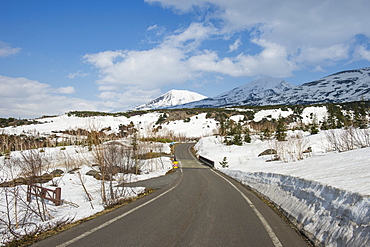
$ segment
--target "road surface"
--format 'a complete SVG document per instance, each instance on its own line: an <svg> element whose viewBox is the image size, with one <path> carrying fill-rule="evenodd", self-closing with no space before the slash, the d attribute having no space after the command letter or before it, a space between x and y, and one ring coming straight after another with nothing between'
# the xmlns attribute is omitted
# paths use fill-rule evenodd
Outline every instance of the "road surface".
<svg viewBox="0 0 370 247"><path fill-rule="evenodd" d="M212 170L198 163L189 152L190 144L182 144L176 146L176 156L180 163L180 167L176 173L177 177L161 189L132 203L66 231L37 243L33 246L164 246L281 246L309 246L294 230L271 209L258 198L241 185Z"/></svg>

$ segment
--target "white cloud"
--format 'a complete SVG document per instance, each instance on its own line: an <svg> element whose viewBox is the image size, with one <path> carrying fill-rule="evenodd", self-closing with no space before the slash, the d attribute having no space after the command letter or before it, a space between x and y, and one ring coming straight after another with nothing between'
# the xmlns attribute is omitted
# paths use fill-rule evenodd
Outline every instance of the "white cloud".
<svg viewBox="0 0 370 247"><path fill-rule="evenodd" d="M337 44L332 46L323 48L313 47L304 47L302 48L300 53L295 59L298 63L314 64L320 63L325 65L325 61L329 61L331 62L343 60L349 58L349 46L344 44Z"/></svg>
<svg viewBox="0 0 370 247"><path fill-rule="evenodd" d="M191 77L191 75L182 62L185 57L184 53L182 50L170 47L159 47L151 50L139 51L108 51L95 54L89 54L84 56L85 61L91 64L99 70L101 77L98 82L101 85L105 86L134 85L142 89L152 89L164 85L183 82Z"/></svg>
<svg viewBox="0 0 370 247"><path fill-rule="evenodd" d="M366 12L370 7L370 2L365 0L356 0L356 3L344 0L325 0L301 1L289 0L282 2L271 0L252 1L251 0L146 0L147 3L158 3L165 7L174 9L181 12L193 11L196 19L205 22L193 22L187 27L176 31L163 37L153 49L141 50L127 50L105 51L93 54L86 54L83 60L98 69L100 76L98 83L102 98L111 93L118 95L130 90L138 90L149 91L165 85L190 81L195 85L207 76L211 75L215 77L226 75L236 77L244 77L260 75L268 75L274 77L285 77L292 76L294 72L303 68L308 68L312 71L322 71L328 66L353 58L354 38L358 33L370 38L370 30L367 25L370 21L370 15ZM228 51L216 50L220 41L230 40L231 37L240 37L228 46ZM362 59L367 59L369 52L363 47L356 50L356 56ZM158 25L149 26L147 31L156 31L161 29ZM213 49L204 49L202 45L214 42ZM227 53L240 51L240 55L234 56ZM241 50L242 40L243 36L243 47L248 47L248 50ZM246 40L247 35L251 40Z"/></svg>
<svg viewBox="0 0 370 247"><path fill-rule="evenodd" d="M370 37L370 29L367 27L370 22L370 15L367 13L370 8L370 1L366 0L357 0L353 1L341 0L321 0L303 1L289 0L285 1L265 0L256 1L252 0L148 0L145 2L154 3L159 3L164 7L174 8L183 12L193 11L195 6L200 8L192 13L197 14L201 8L208 12L210 8L202 8L211 5L217 10L206 15L213 20L223 22L223 33L250 32L258 39L262 39L285 48L289 56L294 58L298 52L300 55L298 59L303 66L308 65L313 66L330 64L330 60L335 63L341 60L350 59L350 52L355 47L348 45L356 35L361 34ZM333 51L338 48L338 52ZM311 52L316 50L316 54ZM312 65L313 62L317 64Z"/></svg>
<svg viewBox="0 0 370 247"><path fill-rule="evenodd" d="M88 74L90 73L85 73L81 70L78 71L74 73L69 73L67 77L71 79L75 79L76 77L80 77L82 78L90 75Z"/></svg>
<svg viewBox="0 0 370 247"><path fill-rule="evenodd" d="M253 42L264 48L261 53L254 55L249 55L241 54L236 57L230 57L220 58L215 52L205 51L203 54L189 58L189 64L192 70L198 71L215 72L237 77L242 76L268 75L278 77L285 77L290 76L292 71L296 69L296 65L287 59L287 53L284 47L262 40L254 40Z"/></svg>
<svg viewBox="0 0 370 247"><path fill-rule="evenodd" d="M87 54L82 58L87 62L92 64L98 68L105 69L103 68L108 68L114 65L116 59L124 59L126 55L125 56L124 51L119 50L117 51L109 51L101 52L93 54Z"/></svg>
<svg viewBox="0 0 370 247"><path fill-rule="evenodd" d="M1 41L0 42L0 57L5 57L16 54L20 52L21 48L17 47L18 48L13 48L8 44Z"/></svg>
<svg viewBox="0 0 370 247"><path fill-rule="evenodd" d="M229 52L232 52L238 50L239 47L242 43L240 39L237 39L233 44L229 45Z"/></svg>
<svg viewBox="0 0 370 247"><path fill-rule="evenodd" d="M213 35L220 34L220 30L214 27L209 23L191 23L187 28L182 30L178 30L173 34L166 37L161 47L172 47L179 48L183 49L187 51L191 51L199 47L202 41L209 39Z"/></svg>
<svg viewBox="0 0 370 247"><path fill-rule="evenodd" d="M155 25L150 26L147 28L147 32L148 31L154 30L159 28L158 27L156 23Z"/></svg>
<svg viewBox="0 0 370 247"><path fill-rule="evenodd" d="M137 51L120 50L114 51L105 51L93 54L86 54L83 58L87 63L91 64L100 71L100 78L97 83L105 87L123 85L129 85L148 90L173 83L181 83L194 77L193 73L188 69L185 61L191 52L195 52L203 40L205 40L213 34L217 33L217 29L209 25L205 25L200 23L193 23L187 28L182 30L178 30L173 34L166 36L161 44L154 48L149 50Z"/></svg>
<svg viewBox="0 0 370 247"><path fill-rule="evenodd" d="M0 97L2 98L13 97L18 98L27 97L30 95L34 95L47 93L50 87L50 85L31 80L24 78L15 78L3 76L0 75Z"/></svg>
<svg viewBox="0 0 370 247"><path fill-rule="evenodd" d="M220 36L221 31L213 26L199 23L192 23L188 28L180 30L164 38L162 43L151 49L139 51L131 51L127 50L105 51L93 54L86 54L83 58L85 62L90 64L97 68L100 75L98 80L99 90L103 92L99 95L103 99L112 99L114 95L118 95L122 92L129 92L133 91L139 95L144 94L152 95L150 91L165 85L170 85L176 83L182 83L186 81L195 80L204 73L212 73L228 75L237 77L242 76L253 76L263 74L281 77L290 76L292 71L296 69L296 65L292 61L288 60L288 54L285 47L262 39L255 39L251 42L261 47L262 51L256 55L240 54L235 57L219 57L215 51L201 50L200 48L203 41ZM241 42L238 38L230 49L237 49ZM121 97L127 101L134 102L128 97ZM144 97L137 97L143 102Z"/></svg>
<svg viewBox="0 0 370 247"><path fill-rule="evenodd" d="M68 87L62 87L58 88L57 92L63 94L72 94L76 92L75 88L71 86L66 86Z"/></svg>
<svg viewBox="0 0 370 247"><path fill-rule="evenodd" d="M33 118L48 115L62 114L68 111L75 110L109 110L110 108L103 103L105 102L92 101L76 98L58 95L57 93L62 93L64 94L73 93L74 89L73 87L65 87L54 89L48 84L43 83L25 78L15 78L3 76L0 76L0 97L2 102L0 106L0 116L5 117L10 117Z"/></svg>
<svg viewBox="0 0 370 247"><path fill-rule="evenodd" d="M154 0L144 0L145 2L152 3L159 3L164 7L173 7L177 8L177 9L185 12L191 10L194 5L199 5L204 1L194 0L188 0L190 1L184 0L160 0L162 1Z"/></svg>
<svg viewBox="0 0 370 247"><path fill-rule="evenodd" d="M317 65L313 70L315 72L326 72L321 66Z"/></svg>
<svg viewBox="0 0 370 247"><path fill-rule="evenodd" d="M99 98L105 101L105 105L112 107L112 108L124 110L125 109L131 109L145 102L145 103L159 96L162 92L158 89L148 90L141 90L134 87L129 87L123 92L104 91L99 94Z"/></svg>
<svg viewBox="0 0 370 247"><path fill-rule="evenodd" d="M355 60L359 60L363 59L369 61L370 61L370 50L367 50L365 45L360 45L355 48L355 56L354 58Z"/></svg>

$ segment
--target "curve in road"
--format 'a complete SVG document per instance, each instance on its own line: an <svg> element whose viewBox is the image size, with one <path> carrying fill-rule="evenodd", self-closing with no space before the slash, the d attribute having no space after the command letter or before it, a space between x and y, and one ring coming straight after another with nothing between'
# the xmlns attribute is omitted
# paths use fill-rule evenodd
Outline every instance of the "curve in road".
<svg viewBox="0 0 370 247"><path fill-rule="evenodd" d="M176 156L181 166L176 174L176 179L162 189L136 201L88 222L37 243L33 246L185 246L309 246L306 242L283 220L270 208L257 197L240 184L202 165L196 161L189 151L192 144L182 144L176 146Z"/></svg>

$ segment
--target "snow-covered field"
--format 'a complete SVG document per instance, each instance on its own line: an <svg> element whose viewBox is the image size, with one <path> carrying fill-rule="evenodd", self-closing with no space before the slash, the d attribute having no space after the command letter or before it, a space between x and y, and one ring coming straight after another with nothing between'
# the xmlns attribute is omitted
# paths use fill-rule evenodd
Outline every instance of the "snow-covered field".
<svg viewBox="0 0 370 247"><path fill-rule="evenodd" d="M369 157L370 147L344 152L332 152L326 137L326 131L320 131L317 135L296 131L287 133L291 136L302 135L299 143L293 139L283 144L272 141L260 141L256 136L252 136L252 143L241 146L227 146L222 143L222 137L212 136L217 126L215 119L206 119L205 113L191 117L190 122L180 120L163 124L161 129L190 137L202 137L195 147L199 154L215 161L216 168L242 182L269 198L285 211L290 219L311 238L328 246L370 246L370 161ZM77 220L102 210L103 207L100 190L102 182L84 174L94 168L91 151L77 146L70 146L63 150L59 148L46 148L43 155L53 158L52 167L65 170L69 160L86 160L81 166L84 184L94 200L89 201L77 174L66 173L59 179L58 184L62 189L62 197L67 203L58 207L48 204L48 208L54 222L68 216ZM112 116L83 118L63 116L40 119L44 124L4 128L0 130L10 134L33 134L48 135L55 131L81 128L88 129L90 124L97 125L101 128L111 127L112 132L117 132L120 124L134 123L141 136L147 136L161 113L149 113L139 116L134 116L129 118ZM142 165L143 175L126 175L118 178L133 181L162 175L172 166L169 158L147 160ZM292 152L283 157L285 162L279 161L265 162L274 155L257 156L268 148L281 149L287 151L294 149L295 145L305 149L311 147L312 152L303 154L304 160L299 160L296 153ZM323 107L309 107L304 110L302 122L306 123L311 122L314 114L318 121L327 115ZM256 120L266 117L276 118L292 112L277 110L263 110L255 115ZM1 173L0 177L3 181L21 171L4 169L4 157L0 157ZM124 191L124 196L133 196L142 192L143 188L129 188ZM159 145L158 150L169 153L168 144ZM229 168L222 168L220 163L226 157ZM2 242L6 241L10 234L2 232ZM20 152L12 152L11 156L20 156ZM25 187L21 186L18 193L24 193ZM4 206L5 198L0 197L0 202ZM235 116L231 118L237 121L242 117ZM46 187L54 189L49 182ZM0 211L7 212L3 206ZM342 130L334 130L338 133Z"/></svg>
<svg viewBox="0 0 370 247"><path fill-rule="evenodd" d="M0 217L3 219L8 219L7 214L14 224L17 220L24 221L24 227L20 227L12 234L7 230L3 224L0 224L0 245L14 238L14 234L24 235L37 229L46 229L50 226L54 225L65 220L69 220L76 221L90 216L105 209L102 199L102 190L101 181L86 173L93 170L99 171L98 167L94 166L94 155L93 151L88 151L88 147L70 146L64 148L60 147L54 148L44 148L41 156L43 160L47 160L44 172L50 173L58 168L64 172L61 177L56 177L42 186L49 189L55 190L56 186L61 188L62 205L56 206L51 201L46 201L46 210L42 209L37 211L36 215L29 212L32 208L38 210L41 204L34 198L29 206L25 200L26 196L27 186L23 185L14 187L0 187ZM141 161L140 164L141 175L117 173L113 182L114 192L122 199L135 197L144 192L146 188L140 187L115 187L117 184L128 183L160 176L164 175L168 170L172 169L172 163L169 157L162 157ZM22 152L11 152L11 159L4 159L4 157L0 157L0 164L1 170L0 177L0 181L8 181L21 175L23 171L9 163L13 159L22 158ZM155 147L151 146L154 152L162 151L170 154L170 148L168 144L162 144L158 143ZM17 194L18 201L15 207L14 194ZM68 172L78 167L79 169L73 173ZM105 187L109 186L108 180ZM87 192L91 199L88 199ZM20 226L22 222L17 222ZM17 207L17 213L14 211Z"/></svg>
<svg viewBox="0 0 370 247"><path fill-rule="evenodd" d="M54 131L75 130L79 128L88 130L92 128L96 128L100 129L104 128L111 127L113 133L118 133L119 124L128 125L132 122L138 130L140 136L144 137L153 133L149 133L161 114L159 113L146 113L148 114L133 116L129 118L122 116L117 117L109 116L104 116L88 117L84 118L72 116L62 115L61 116L38 119L38 121L44 124L35 124L23 126L0 128L0 130L4 130L6 133L13 134L35 134L48 135ZM178 120L163 124L162 132L170 131L178 135L183 135L191 138L212 135L214 130L216 127L216 121L213 119L206 119L206 112L192 117L190 122L185 122L182 120Z"/></svg>

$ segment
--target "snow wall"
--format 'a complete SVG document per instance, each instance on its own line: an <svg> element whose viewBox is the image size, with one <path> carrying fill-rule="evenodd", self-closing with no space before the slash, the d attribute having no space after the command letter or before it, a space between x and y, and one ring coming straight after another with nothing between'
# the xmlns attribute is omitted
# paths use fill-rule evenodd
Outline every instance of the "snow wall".
<svg viewBox="0 0 370 247"><path fill-rule="evenodd" d="M300 178L277 174L260 172L256 173L250 173L233 170L221 169L222 172L257 191L276 204L296 226L318 246L370 246L370 197L341 190L312 181L305 180Z"/></svg>

